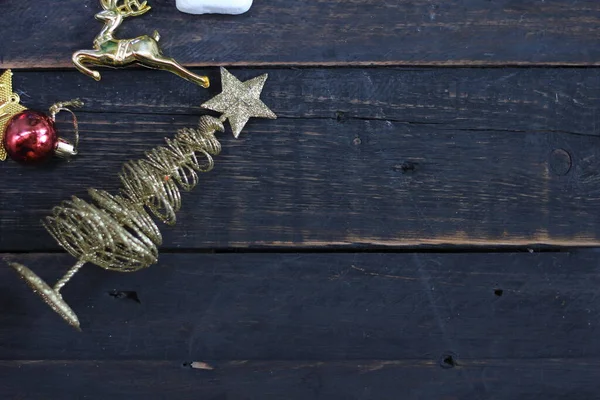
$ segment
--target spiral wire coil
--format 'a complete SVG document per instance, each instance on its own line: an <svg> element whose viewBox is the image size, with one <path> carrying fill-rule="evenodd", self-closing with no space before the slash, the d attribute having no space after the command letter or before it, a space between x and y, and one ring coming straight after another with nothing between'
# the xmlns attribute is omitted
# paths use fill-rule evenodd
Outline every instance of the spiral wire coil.
<svg viewBox="0 0 600 400"><path fill-rule="evenodd" d="M198 184L198 173L211 171L214 165L213 158L221 152L221 146L214 133L224 131L223 120L208 116L202 116L197 129L181 129L173 140L165 139L167 144L147 152L145 159L127 162L120 174L122 188L117 196L101 190L90 189L89 194L93 201L88 202L76 197L54 208L51 216L46 218L44 225L49 232L66 251L83 262L90 262L106 269L124 272L133 272L150 266L158 261L158 247L162 242L162 236L150 213L169 226L177 223L175 214L181 207L181 190L190 191Z"/></svg>

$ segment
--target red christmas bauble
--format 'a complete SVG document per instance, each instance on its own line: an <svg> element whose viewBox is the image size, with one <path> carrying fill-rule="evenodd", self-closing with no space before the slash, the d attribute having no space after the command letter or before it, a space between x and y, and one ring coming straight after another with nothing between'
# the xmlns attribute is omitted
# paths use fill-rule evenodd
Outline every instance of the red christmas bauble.
<svg viewBox="0 0 600 400"><path fill-rule="evenodd" d="M42 162L46 160L52 156L57 146L58 140L58 135L54 123L51 118L44 114L36 111L27 110L13 116L9 121L5 129L4 142L4 146L9 156L14 160L21 163L34 164Z"/></svg>

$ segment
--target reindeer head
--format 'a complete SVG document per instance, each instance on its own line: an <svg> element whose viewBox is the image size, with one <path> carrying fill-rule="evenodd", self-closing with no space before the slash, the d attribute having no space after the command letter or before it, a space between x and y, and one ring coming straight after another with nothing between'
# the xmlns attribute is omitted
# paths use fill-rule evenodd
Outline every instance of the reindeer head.
<svg viewBox="0 0 600 400"><path fill-rule="evenodd" d="M99 0L104 11L99 12L95 16L96 19L103 21L113 21L129 17L142 15L151 9L151 7L147 5L147 0L140 4L138 0L124 0L122 4L119 4L119 0Z"/></svg>

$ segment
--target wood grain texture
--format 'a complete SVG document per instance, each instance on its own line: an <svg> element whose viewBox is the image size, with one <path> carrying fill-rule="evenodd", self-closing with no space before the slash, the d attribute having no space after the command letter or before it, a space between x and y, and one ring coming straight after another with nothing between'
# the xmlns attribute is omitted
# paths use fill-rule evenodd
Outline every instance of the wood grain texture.
<svg viewBox="0 0 600 400"><path fill-rule="evenodd" d="M263 99L282 117L277 121L253 120L239 142L224 135L224 153L216 159L216 170L203 176L199 188L184 196L178 226L165 229L165 250L296 246L302 248L441 245L583 246L598 244L599 157L597 120L600 77L597 70L563 69L441 70L437 69L315 70L273 69ZM74 194L84 196L87 186L117 190L117 175L123 162L137 158L180 128L197 124L199 105L219 89L205 91L159 72L108 74L105 86L96 86L73 72L56 73L18 73L14 85L20 88L25 105L35 108L81 94L88 105L79 115L82 131L81 156L71 163L56 163L52 168L34 169L5 163L0 206L0 251L55 250L59 249L38 221L54 206ZM242 79L257 75L263 70L236 70ZM39 99L31 95L43 81L47 89ZM137 91L132 83L118 90L119 83L136 81ZM148 80L152 85L137 84Z"/></svg>
<svg viewBox="0 0 600 400"><path fill-rule="evenodd" d="M361 360L346 362L331 362L325 361L251 362L244 360L212 363L213 370L188 369L176 363L164 361L0 361L0 373L4 396L11 399L47 399L50 394L54 398L79 398L103 400L107 398L150 399L275 399L342 399L346 400L395 399L418 400L425 398L462 399L561 400L565 398L594 398L598 388L597 379L599 364L597 360L554 359L550 360L470 360L453 369L442 369L435 363L419 360ZM36 377L35 383L25 385L19 384L24 375Z"/></svg>
<svg viewBox="0 0 600 400"><path fill-rule="evenodd" d="M161 31L165 53L188 65L345 65L596 65L600 59L600 44L596 39L600 33L600 3L595 0L507 0L397 1L366 0L354 1L332 0L304 0L300 1L272 0L257 3L248 14L241 16L193 16L177 12L173 0L153 0L153 10L149 15L125 22L124 29L119 32L121 37L149 34L155 29ZM92 17L100 9L97 0L64 0L43 9L33 0L3 3L3 21L15 21L7 28L0 49L0 68L72 68L70 57L74 51L91 47L93 39L102 25Z"/></svg>
<svg viewBox="0 0 600 400"><path fill-rule="evenodd" d="M72 52L90 47L102 24L92 19L99 8L98 0L62 0L49 5L27 0L2 3L3 39L0 43L0 69L15 68L15 87L25 106L42 110L59 100L81 97L87 106L78 113L82 130L81 155L71 163L55 162L40 169L5 162L0 168L0 398L5 399L365 399L476 399L513 400L594 399L599 391L600 251L571 248L600 245L600 123L600 3L596 0L414 0L261 0L244 16L192 16L177 12L173 0L151 0L151 14L126 21L117 36L125 38L161 31L163 51L198 72L210 75L214 85L206 91L167 73L142 69L104 70L101 84L73 70L70 59ZM201 113L199 106L219 91L217 65L226 65L243 80L269 72L263 99L280 117L278 121L252 120L239 142L223 135L223 153L193 192L185 194L176 227L166 227L158 265L133 274L118 274L87 265L62 292L81 319L83 334L71 329L21 282L5 262L21 261L53 283L73 264L39 223L57 203L92 187L116 191L121 163L138 158L181 128L195 126ZM516 253L493 253L503 246Z"/></svg>
<svg viewBox="0 0 600 400"><path fill-rule="evenodd" d="M388 68L262 68L258 69L232 68L232 72L244 80L266 72L269 76L262 97L276 112L280 118L326 119L343 121L355 119L392 122L426 126L439 129L488 130L513 132L538 131L545 133L560 132L585 135L600 136L600 124L597 116L600 112L600 70L593 68ZM106 71L102 82L98 83L77 72L43 72L15 71L14 85L25 104L32 108L45 109L53 102L79 96L86 104L84 110L89 112L142 114L197 115L203 112L199 105L220 91L220 78L218 68L192 69L196 73L210 76L214 86L208 90L202 89L168 73L144 70ZM270 121L253 120L252 125L261 123L268 127Z"/></svg>
<svg viewBox="0 0 600 400"><path fill-rule="evenodd" d="M437 364L445 354L455 354L459 365L464 360L534 360L571 359L575 362L599 359L600 347L596 334L600 323L600 300L596 294L600 275L598 251L572 253L432 254L294 254L163 254L159 265L133 274L118 274L87 265L64 289L64 297L78 313L84 332L80 334L67 325L25 286L7 266L0 267L0 360L167 360L176 362L250 360L258 361L295 360L336 361L347 360L420 360ZM52 283L65 271L73 259L64 255L35 255L15 254L8 257L26 264Z"/></svg>

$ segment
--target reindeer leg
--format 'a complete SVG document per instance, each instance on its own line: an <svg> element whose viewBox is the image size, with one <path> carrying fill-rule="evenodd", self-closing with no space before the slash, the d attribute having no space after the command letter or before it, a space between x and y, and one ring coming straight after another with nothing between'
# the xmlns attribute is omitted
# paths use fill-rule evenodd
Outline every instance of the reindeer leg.
<svg viewBox="0 0 600 400"><path fill-rule="evenodd" d="M81 72L97 81L101 80L101 74L97 71L91 70L84 65L83 62L90 62L92 63L98 59L97 55L94 50L90 51L80 50L73 54L72 60L77 69Z"/></svg>
<svg viewBox="0 0 600 400"><path fill-rule="evenodd" d="M178 62L171 58L162 56L161 58L155 57L137 56L136 61L148 66L166 70L171 72L191 82L207 88L211 85L208 77L196 75L179 64Z"/></svg>

